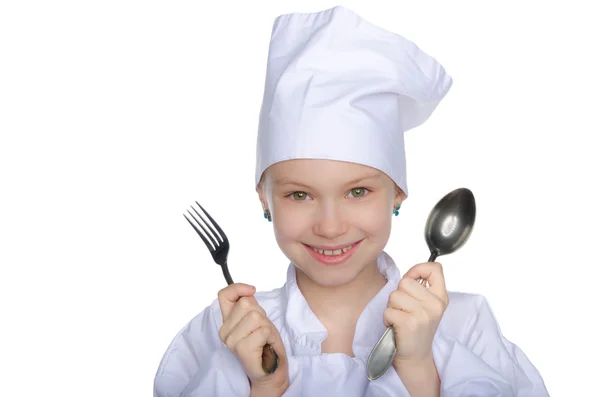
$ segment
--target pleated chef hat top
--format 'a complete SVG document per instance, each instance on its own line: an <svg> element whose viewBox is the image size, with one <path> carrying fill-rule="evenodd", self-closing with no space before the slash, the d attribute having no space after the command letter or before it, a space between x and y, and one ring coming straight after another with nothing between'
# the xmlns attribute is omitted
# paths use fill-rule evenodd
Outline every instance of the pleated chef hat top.
<svg viewBox="0 0 600 397"><path fill-rule="evenodd" d="M416 127L427 120L451 87L452 79L435 59L423 52L412 42L401 36L378 27L366 21L347 8L339 6L321 12L285 14L276 18L273 26L269 50L264 94L259 123L255 180L258 185L265 169L277 162L293 159L326 159L352 162L372 167L386 173L408 196L404 139L404 132Z"/></svg>

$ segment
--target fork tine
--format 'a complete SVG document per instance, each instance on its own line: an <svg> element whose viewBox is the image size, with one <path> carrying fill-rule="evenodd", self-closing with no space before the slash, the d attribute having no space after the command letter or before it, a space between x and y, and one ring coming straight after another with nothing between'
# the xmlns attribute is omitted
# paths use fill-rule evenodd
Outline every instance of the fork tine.
<svg viewBox="0 0 600 397"><path fill-rule="evenodd" d="M203 207L196 201L196 204L201 208L204 213L213 224L218 231L219 231L221 238L224 242L228 242L228 240L225 233L223 231L219 226Z"/></svg>
<svg viewBox="0 0 600 397"><path fill-rule="evenodd" d="M189 210L186 211L190 214L190 215L196 222L198 226L200 226L204 232L204 234L200 232L200 231L196 225L195 225L186 217L190 223L201 237L212 253L218 246L217 242L214 240L210 234ZM212 247L210 244L206 237L208 237L208 238L212 244Z"/></svg>
<svg viewBox="0 0 600 397"><path fill-rule="evenodd" d="M220 242L218 238L216 237L217 235L215 232L206 221L206 219L202 218L198 212L193 206L192 208L197 215L198 213L198 218L197 218L189 211L188 211L190 214L202 229L206 235L217 249L218 245L219 247ZM207 230L206 229L202 224L206 225L211 230L212 234Z"/></svg>
<svg viewBox="0 0 600 397"><path fill-rule="evenodd" d="M221 240L219 241L226 241L223 237L224 233L220 229L218 225L202 207L196 202L200 207L205 214L209 218L210 222L207 222L200 214L196 209L192 207L192 208L204 222L211 231L215 237L216 238ZM217 233L211 226L210 223L212 223L220 232L221 233Z"/></svg>

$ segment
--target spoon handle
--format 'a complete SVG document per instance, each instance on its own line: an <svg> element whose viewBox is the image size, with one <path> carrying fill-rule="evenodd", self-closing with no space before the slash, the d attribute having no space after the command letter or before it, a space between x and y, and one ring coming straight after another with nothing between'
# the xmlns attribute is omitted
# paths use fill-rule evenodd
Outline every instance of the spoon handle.
<svg viewBox="0 0 600 397"><path fill-rule="evenodd" d="M375 380L382 376L389 368L397 351L395 343L393 327L389 326L373 349L368 359L367 366L367 373L369 380ZM434 262L438 255L438 252L432 252L428 262ZM420 277L417 280L422 286L426 280Z"/></svg>
<svg viewBox="0 0 600 397"><path fill-rule="evenodd" d="M367 375L369 380L373 381L384 375L392 363L396 353L396 348L393 327L389 326L373 349L368 359L367 366Z"/></svg>

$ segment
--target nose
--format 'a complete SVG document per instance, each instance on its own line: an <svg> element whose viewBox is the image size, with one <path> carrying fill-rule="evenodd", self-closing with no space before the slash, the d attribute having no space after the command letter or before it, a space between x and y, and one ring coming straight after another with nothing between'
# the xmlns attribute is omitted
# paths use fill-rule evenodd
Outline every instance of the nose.
<svg viewBox="0 0 600 397"><path fill-rule="evenodd" d="M333 240L345 234L348 230L348 223L339 207L334 204L320 205L313 227L313 233L328 239Z"/></svg>

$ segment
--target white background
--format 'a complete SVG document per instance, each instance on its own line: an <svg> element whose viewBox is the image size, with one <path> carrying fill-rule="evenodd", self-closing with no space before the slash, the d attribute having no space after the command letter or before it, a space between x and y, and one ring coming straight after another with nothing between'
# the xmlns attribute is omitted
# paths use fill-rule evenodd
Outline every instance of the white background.
<svg viewBox="0 0 600 397"><path fill-rule="evenodd" d="M279 13L319 11L338 4L327 1L214 2L210 1L111 1L5 1L0 6L0 378L0 395L149 396L158 363L174 335L226 285L219 268L182 215L196 199L220 222L231 240L230 267L234 280L253 284L261 290L282 286L288 262L279 251L253 188L255 139L272 21ZM474 191L478 207L476 227L469 242L457 253L441 258L450 290L485 294L507 338L519 345L541 372L552 396L592 395L597 388L598 322L598 135L599 75L597 14L581 2L483 1L367 1L342 3L372 22L406 36L440 61L454 78L454 86L429 122L406 135L410 195L397 219L387 249L403 271L429 257L422 232L429 210L446 193L463 185Z"/></svg>

